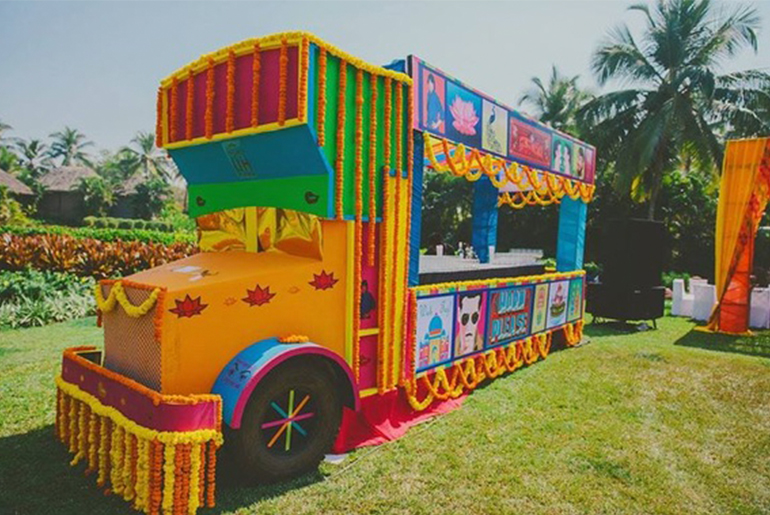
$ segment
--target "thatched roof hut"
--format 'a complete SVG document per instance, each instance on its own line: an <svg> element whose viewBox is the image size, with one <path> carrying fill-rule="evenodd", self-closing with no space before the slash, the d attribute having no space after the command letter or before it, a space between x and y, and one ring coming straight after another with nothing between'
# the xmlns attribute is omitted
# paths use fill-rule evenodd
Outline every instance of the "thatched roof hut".
<svg viewBox="0 0 770 515"><path fill-rule="evenodd" d="M0 186L4 186L7 187L9 192L18 196L29 196L33 195L33 191L25 184L9 173L1 169L0 170Z"/></svg>
<svg viewBox="0 0 770 515"><path fill-rule="evenodd" d="M77 190L82 178L95 177L99 176L92 168L81 166L62 166L53 169L41 177L40 183L47 192L68 192Z"/></svg>

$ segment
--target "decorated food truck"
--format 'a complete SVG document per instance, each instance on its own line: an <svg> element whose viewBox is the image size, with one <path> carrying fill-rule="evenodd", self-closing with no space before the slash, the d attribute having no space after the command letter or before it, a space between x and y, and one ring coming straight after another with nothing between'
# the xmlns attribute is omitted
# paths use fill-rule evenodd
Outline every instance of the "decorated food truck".
<svg viewBox="0 0 770 515"><path fill-rule="evenodd" d="M383 67L370 65L307 33L284 33L242 42L201 57L162 80L157 99L157 145L167 151L188 183L189 215L197 219L200 253L117 280L102 280L95 291L105 345L66 349L57 383L57 436L103 487L148 513L191 513L214 502L217 451L224 441L242 477L257 481L280 480L315 467L324 455L396 437L408 426L456 404L478 384L547 357L553 338L572 346L581 339L584 301L583 244L587 204L593 193L595 149L523 115L412 55ZM473 248L478 259L422 254L420 246L423 174L444 172L473 183ZM547 272L540 262L496 250L498 208L558 204L559 220L556 268Z"/></svg>

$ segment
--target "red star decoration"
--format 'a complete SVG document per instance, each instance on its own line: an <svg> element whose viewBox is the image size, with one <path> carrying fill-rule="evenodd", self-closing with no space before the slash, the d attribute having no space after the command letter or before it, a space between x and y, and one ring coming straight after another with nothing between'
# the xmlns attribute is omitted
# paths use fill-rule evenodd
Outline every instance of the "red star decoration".
<svg viewBox="0 0 770 515"><path fill-rule="evenodd" d="M169 310L171 312L175 314L180 318L184 318L186 317L190 318L196 315L199 315L209 305L201 303L201 296L194 299L192 299L189 294L182 301L175 299L176 307Z"/></svg>
<svg viewBox="0 0 770 515"><path fill-rule="evenodd" d="M271 293L269 286L263 289L257 284L254 290L247 289L247 296L241 300L251 306L260 306L269 303L272 298L277 294L275 293Z"/></svg>
<svg viewBox="0 0 770 515"><path fill-rule="evenodd" d="M314 274L314 280L308 283L312 286L317 290L322 290L331 289L338 281L338 279L334 278L334 273L327 274L324 269L320 274Z"/></svg>

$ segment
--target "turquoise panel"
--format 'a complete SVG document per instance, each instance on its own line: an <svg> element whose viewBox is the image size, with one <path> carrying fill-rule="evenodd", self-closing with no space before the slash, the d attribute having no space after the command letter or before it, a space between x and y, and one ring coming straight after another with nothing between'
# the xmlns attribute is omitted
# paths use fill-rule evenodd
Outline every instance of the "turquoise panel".
<svg viewBox="0 0 770 515"><path fill-rule="evenodd" d="M587 211L587 204L579 200L574 200L566 196L561 199L557 247L557 271L564 272L578 270L583 267L585 234Z"/></svg>
<svg viewBox="0 0 770 515"><path fill-rule="evenodd" d="M269 179L287 178L296 176L327 175L330 171L307 124L275 131L239 137L170 150L169 153L182 174L190 185L217 183L236 183Z"/></svg>

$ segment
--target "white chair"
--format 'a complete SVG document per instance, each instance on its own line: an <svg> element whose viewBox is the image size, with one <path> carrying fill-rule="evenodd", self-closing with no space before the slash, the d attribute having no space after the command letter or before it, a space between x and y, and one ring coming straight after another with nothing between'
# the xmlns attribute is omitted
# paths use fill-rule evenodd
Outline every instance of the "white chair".
<svg viewBox="0 0 770 515"><path fill-rule="evenodd" d="M770 288L761 288L757 287L752 289L750 300L750 316L749 327L765 329L770 328Z"/></svg>
<svg viewBox="0 0 770 515"><path fill-rule="evenodd" d="M707 321L716 304L716 287L707 283L701 282L694 282L691 287L694 299L693 304L693 309L692 318L698 321Z"/></svg>
<svg viewBox="0 0 770 515"><path fill-rule="evenodd" d="M683 279L674 279L673 284L672 308L671 313L673 316L692 317L694 297L692 293L687 293L685 289L685 283Z"/></svg>

